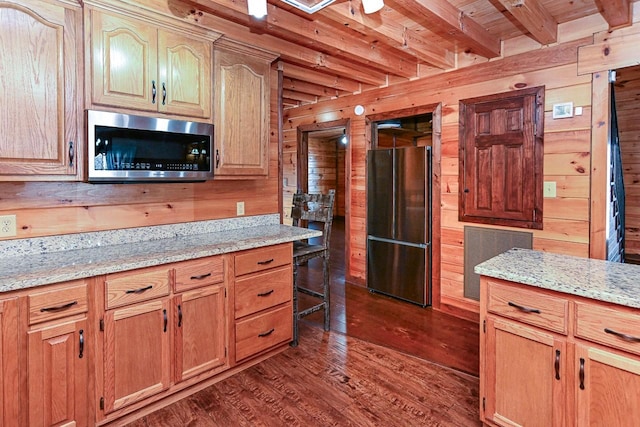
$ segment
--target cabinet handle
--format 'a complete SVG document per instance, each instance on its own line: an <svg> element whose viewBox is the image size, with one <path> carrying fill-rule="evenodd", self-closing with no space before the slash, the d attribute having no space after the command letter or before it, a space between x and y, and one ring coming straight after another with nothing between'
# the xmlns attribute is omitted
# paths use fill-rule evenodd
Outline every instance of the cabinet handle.
<svg viewBox="0 0 640 427"><path fill-rule="evenodd" d="M82 328L79 332L79 358L81 359L83 358L84 348L84 332Z"/></svg>
<svg viewBox="0 0 640 427"><path fill-rule="evenodd" d="M69 158L69 167L73 167L75 155L74 143L73 141L69 141L69 152L68 150Z"/></svg>
<svg viewBox="0 0 640 427"><path fill-rule="evenodd" d="M182 312L181 305L178 305L178 327L181 327L182 323L182 316L183 318Z"/></svg>
<svg viewBox="0 0 640 427"><path fill-rule="evenodd" d="M604 328L604 332L611 334L620 338L625 341L630 342L640 342L640 338L630 335L618 332L608 328Z"/></svg>
<svg viewBox="0 0 640 427"><path fill-rule="evenodd" d="M190 279L193 280L201 280L208 277L212 275L212 273L206 273L208 274L204 274L196 276L191 276Z"/></svg>
<svg viewBox="0 0 640 427"><path fill-rule="evenodd" d="M560 380L560 372L559 374L560 366L560 358L561 354L560 350L556 349L555 361L554 365L555 371L555 378L556 380Z"/></svg>
<svg viewBox="0 0 640 427"><path fill-rule="evenodd" d="M266 265L271 263L275 260L273 258L266 260L262 261L258 261L257 264L260 265Z"/></svg>
<svg viewBox="0 0 640 427"><path fill-rule="evenodd" d="M73 301L62 305L50 307L45 307L40 309L40 312L55 312L64 310L78 304L78 302L77 301Z"/></svg>
<svg viewBox="0 0 640 427"><path fill-rule="evenodd" d="M156 85L155 80L152 80L152 104L155 104L156 100Z"/></svg>
<svg viewBox="0 0 640 427"><path fill-rule="evenodd" d="M539 314L541 313L539 309L531 308L519 305L512 302L508 302L508 305L512 307L514 307L521 311L528 313L534 313Z"/></svg>
<svg viewBox="0 0 640 427"><path fill-rule="evenodd" d="M167 93L165 84L163 81L162 86L162 105L165 105L166 101L166 97Z"/></svg>
<svg viewBox="0 0 640 427"><path fill-rule="evenodd" d="M273 288L272 290L267 291L267 292L259 293L256 295L260 297L264 297L268 296L274 292Z"/></svg>
<svg viewBox="0 0 640 427"><path fill-rule="evenodd" d="M219 168L220 160L220 156L219 151L220 150L216 149L216 169Z"/></svg>
<svg viewBox="0 0 640 427"><path fill-rule="evenodd" d="M584 382L585 374L584 369L585 371L585 360L584 358L580 358L579 378L580 383L579 386L580 389L583 390L585 389Z"/></svg>
<svg viewBox="0 0 640 427"><path fill-rule="evenodd" d="M269 330L269 331L258 334L258 337L265 337L270 335L276 330L273 328Z"/></svg>
<svg viewBox="0 0 640 427"><path fill-rule="evenodd" d="M139 294L144 292L153 288L152 284L147 286L142 288L132 290L128 290L124 293L129 294Z"/></svg>
<svg viewBox="0 0 640 427"><path fill-rule="evenodd" d="M165 309L163 309L163 329L165 333L167 332L168 320L167 314L167 310Z"/></svg>

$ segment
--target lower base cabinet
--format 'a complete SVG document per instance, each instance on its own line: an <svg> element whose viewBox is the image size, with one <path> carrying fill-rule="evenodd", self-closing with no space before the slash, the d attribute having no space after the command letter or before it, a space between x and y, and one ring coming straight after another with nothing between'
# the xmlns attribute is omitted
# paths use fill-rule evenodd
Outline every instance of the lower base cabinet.
<svg viewBox="0 0 640 427"><path fill-rule="evenodd" d="M0 347L1 351L0 358L0 400L3 402L0 405L0 425L5 426L20 426L21 415L19 412L20 405L19 384L19 336L20 332L19 323L19 314L18 297L13 297L0 300Z"/></svg>
<svg viewBox="0 0 640 427"><path fill-rule="evenodd" d="M559 426L591 427L596 426L637 427L640 423L640 323L640 310L491 278L481 277L480 412L483 423L489 426Z"/></svg>

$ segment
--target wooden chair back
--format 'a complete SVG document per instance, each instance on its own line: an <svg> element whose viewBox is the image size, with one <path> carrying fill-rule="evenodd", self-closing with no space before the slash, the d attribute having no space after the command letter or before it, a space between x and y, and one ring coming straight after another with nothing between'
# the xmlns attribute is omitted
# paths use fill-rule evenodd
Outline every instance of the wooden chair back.
<svg viewBox="0 0 640 427"><path fill-rule="evenodd" d="M327 194L314 194L298 192L294 194L291 215L294 226L303 227L308 227L308 222L316 222L323 223L323 230L322 245L325 249L329 248L332 221L333 219L333 210L335 198L335 190L331 189Z"/></svg>

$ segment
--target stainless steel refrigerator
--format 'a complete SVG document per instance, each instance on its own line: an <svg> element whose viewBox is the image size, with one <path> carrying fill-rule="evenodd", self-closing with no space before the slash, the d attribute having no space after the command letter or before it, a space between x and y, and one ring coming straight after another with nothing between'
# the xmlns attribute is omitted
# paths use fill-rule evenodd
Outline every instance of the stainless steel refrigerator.
<svg viewBox="0 0 640 427"><path fill-rule="evenodd" d="M367 286L370 291L384 294L424 306L431 305L431 147L407 147L403 148L369 150L367 157Z"/></svg>

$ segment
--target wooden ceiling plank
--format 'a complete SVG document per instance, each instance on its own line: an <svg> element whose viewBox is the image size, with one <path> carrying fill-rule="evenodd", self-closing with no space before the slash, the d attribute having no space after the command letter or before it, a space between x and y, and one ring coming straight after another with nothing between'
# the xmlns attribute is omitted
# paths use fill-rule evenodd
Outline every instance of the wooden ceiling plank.
<svg viewBox="0 0 640 427"><path fill-rule="evenodd" d="M610 30L628 26L632 24L633 15L632 10L631 0L596 0L596 4L601 14L608 24Z"/></svg>
<svg viewBox="0 0 640 427"><path fill-rule="evenodd" d="M283 89L283 97L290 99L306 102L313 103L317 102L317 97L314 95L308 94L287 89Z"/></svg>
<svg viewBox="0 0 640 427"><path fill-rule="evenodd" d="M387 84L387 74L363 65L359 66L352 61L345 60L292 42L287 41L271 35L254 32L246 26L225 19L212 14L208 8L196 3L190 3L190 5L201 8L202 15L198 15L198 23L208 28L216 29L231 39L243 42L268 50L280 53L282 59L301 65L339 75L347 75L360 82L375 86L383 86Z"/></svg>
<svg viewBox="0 0 640 427"><path fill-rule="evenodd" d="M506 9L530 34L532 38L543 45L551 44L557 42L558 25L555 19L551 14L539 0L498 0Z"/></svg>
<svg viewBox="0 0 640 427"><path fill-rule="evenodd" d="M360 90L360 86L357 82L340 77L334 76L308 69L288 63L282 61L283 70L283 74L290 78L307 81L312 83L337 89L347 91L352 93Z"/></svg>
<svg viewBox="0 0 640 427"><path fill-rule="evenodd" d="M282 100L284 106L289 107L296 107L301 105L301 102L299 101L283 97Z"/></svg>
<svg viewBox="0 0 640 427"><path fill-rule="evenodd" d="M384 15L380 14L376 16L369 15L362 13L361 0L352 0L348 2L334 3L323 9L318 16L332 21L341 27L346 27L382 40L393 47L410 52L420 60L442 69L449 69L455 66L455 57L452 52L436 44L428 42L424 37L414 30L404 27L401 22L406 18L391 10L387 11Z"/></svg>
<svg viewBox="0 0 640 427"><path fill-rule="evenodd" d="M424 26L444 38L453 38L463 44L468 45L473 53L489 58L499 57L501 53L501 41L492 35L483 27L446 0L386 0L395 8L401 8L411 15L416 15L427 22L423 22Z"/></svg>
<svg viewBox="0 0 640 427"><path fill-rule="evenodd" d="M315 95L321 97L337 97L346 95L352 93L350 92L344 91L329 87L295 79L290 77L284 76L283 81L283 88L291 90Z"/></svg>
<svg viewBox="0 0 640 427"><path fill-rule="evenodd" d="M247 16L246 25L258 27L260 31L281 37L286 40L335 55L348 57L382 71L409 78L417 76L417 61L408 55L403 56L388 49L377 47L349 34L345 30L337 29L324 23L309 20L270 4L267 5L267 15L264 22L258 23ZM230 11L230 16L238 20L237 14L247 14L247 0L194 0L199 5L205 6L213 4ZM211 8L217 13L225 13L219 8Z"/></svg>

